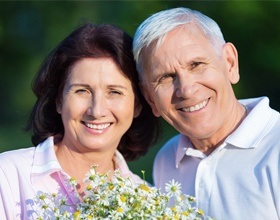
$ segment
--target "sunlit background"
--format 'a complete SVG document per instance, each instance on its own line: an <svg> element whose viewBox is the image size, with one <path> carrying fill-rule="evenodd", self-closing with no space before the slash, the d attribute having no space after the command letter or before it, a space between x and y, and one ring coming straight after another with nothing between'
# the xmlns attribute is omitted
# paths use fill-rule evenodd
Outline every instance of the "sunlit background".
<svg viewBox="0 0 280 220"><path fill-rule="evenodd" d="M271 101L271 106L280 111L280 101L279 97L280 91L280 27L279 23L280 1L274 1L151 1L132 1L0 1L0 133L0 152L20 148L32 146L29 134L24 133L22 129L25 125L31 108L35 100L31 90L31 82L41 63L48 53L65 37L76 27L86 21L97 23L108 23L117 25L133 36L138 25L146 18L157 11L174 7L184 6L199 10L217 21L223 31L225 39L235 44L239 52L241 81L234 87L238 98L245 98L259 96L268 96ZM128 164L134 172L142 176L141 170L145 170L147 180L152 182L152 167L154 156L162 144L177 132L164 122L163 136L160 143L153 147L146 156L135 162Z"/></svg>

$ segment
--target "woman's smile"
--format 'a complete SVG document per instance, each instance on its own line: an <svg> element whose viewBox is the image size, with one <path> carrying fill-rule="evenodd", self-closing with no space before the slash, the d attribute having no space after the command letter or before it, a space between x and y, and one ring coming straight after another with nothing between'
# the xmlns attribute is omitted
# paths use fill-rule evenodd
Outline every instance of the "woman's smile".
<svg viewBox="0 0 280 220"><path fill-rule="evenodd" d="M84 122L84 125L88 128L93 130L99 133L102 133L112 124L110 123L94 124L95 123Z"/></svg>

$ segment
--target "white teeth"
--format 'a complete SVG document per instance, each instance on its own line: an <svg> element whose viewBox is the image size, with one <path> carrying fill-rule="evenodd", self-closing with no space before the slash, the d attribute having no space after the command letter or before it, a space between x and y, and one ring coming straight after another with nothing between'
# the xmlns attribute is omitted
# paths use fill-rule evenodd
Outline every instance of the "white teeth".
<svg viewBox="0 0 280 220"><path fill-rule="evenodd" d="M193 106L186 108L182 108L181 110L185 112L191 112L199 110L204 107L206 106L207 102L207 100L204 100L204 101L194 106Z"/></svg>
<svg viewBox="0 0 280 220"><path fill-rule="evenodd" d="M108 128L110 125L110 123L104 124L97 124L99 125L89 123L85 123L86 126L92 129L101 130Z"/></svg>

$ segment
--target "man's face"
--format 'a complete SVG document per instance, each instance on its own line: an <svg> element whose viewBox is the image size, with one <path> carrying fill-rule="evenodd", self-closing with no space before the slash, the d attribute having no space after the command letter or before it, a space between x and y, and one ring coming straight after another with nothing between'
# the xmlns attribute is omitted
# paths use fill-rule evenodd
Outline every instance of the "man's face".
<svg viewBox="0 0 280 220"><path fill-rule="evenodd" d="M233 105L236 101L231 84L237 83L239 79L238 68L237 53L233 45L228 43L218 48L214 48L213 44L196 28L191 34L188 28L195 24L188 24L177 28L167 34L162 44L157 48L153 49L149 48L143 52L143 63L145 75L143 85L143 93L150 104L156 116L161 116L181 133L188 136L192 139L204 139L211 138L215 135L223 135L226 129L224 126L229 126L234 123L231 114Z"/></svg>

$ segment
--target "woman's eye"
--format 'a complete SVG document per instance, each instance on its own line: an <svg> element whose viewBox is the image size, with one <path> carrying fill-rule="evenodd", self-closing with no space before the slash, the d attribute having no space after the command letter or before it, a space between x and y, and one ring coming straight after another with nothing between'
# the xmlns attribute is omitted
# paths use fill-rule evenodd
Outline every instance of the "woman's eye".
<svg viewBox="0 0 280 220"><path fill-rule="evenodd" d="M111 90L109 93L113 95L121 95L123 93L117 90Z"/></svg>
<svg viewBox="0 0 280 220"><path fill-rule="evenodd" d="M91 92L89 90L85 89L79 89L74 92L81 97L86 98L90 98L91 96Z"/></svg>

